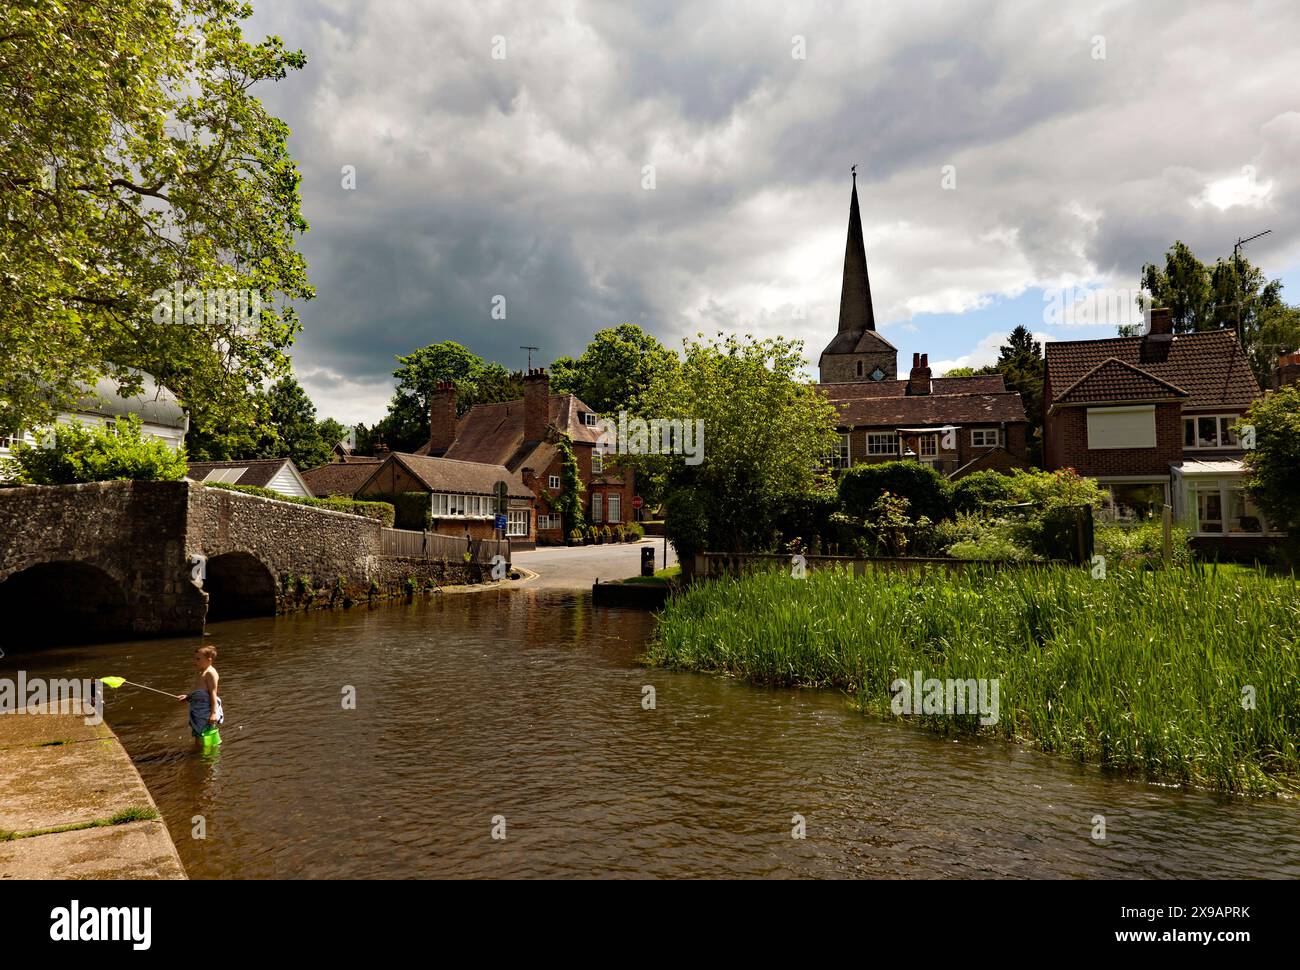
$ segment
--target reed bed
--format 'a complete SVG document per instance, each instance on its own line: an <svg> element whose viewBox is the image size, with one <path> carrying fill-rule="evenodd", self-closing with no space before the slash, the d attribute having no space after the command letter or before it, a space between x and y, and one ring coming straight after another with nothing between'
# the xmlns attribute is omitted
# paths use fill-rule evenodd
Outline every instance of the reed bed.
<svg viewBox="0 0 1300 970"><path fill-rule="evenodd" d="M812 573L801 581L777 570L698 584L668 603L644 659L652 665L727 673L764 684L829 688L849 692L866 713L892 718L890 684L919 670L924 677L999 680L999 720L982 726L977 714L913 716L932 729L998 736L1147 778L1257 794L1300 790L1300 588L1294 580L1241 571L1228 574L1205 568L1112 571L1106 579L1093 579L1087 569L1055 567L919 574L877 570L856 578L842 569Z"/></svg>

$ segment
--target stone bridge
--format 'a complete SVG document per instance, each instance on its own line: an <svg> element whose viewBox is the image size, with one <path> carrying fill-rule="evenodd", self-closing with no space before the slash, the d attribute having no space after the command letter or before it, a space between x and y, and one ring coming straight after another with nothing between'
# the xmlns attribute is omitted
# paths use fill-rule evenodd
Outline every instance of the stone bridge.
<svg viewBox="0 0 1300 970"><path fill-rule="evenodd" d="M476 564L384 556L380 521L188 482L117 481L65 486L35 486L0 489L0 639L0 648L9 654L39 644L202 633L206 621L336 605L407 593L413 588L479 578Z"/></svg>

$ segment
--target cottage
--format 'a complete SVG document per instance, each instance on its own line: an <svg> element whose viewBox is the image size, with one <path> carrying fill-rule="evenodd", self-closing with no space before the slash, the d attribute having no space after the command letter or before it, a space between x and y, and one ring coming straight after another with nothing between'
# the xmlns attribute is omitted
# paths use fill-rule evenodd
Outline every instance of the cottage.
<svg viewBox="0 0 1300 970"><path fill-rule="evenodd" d="M274 458L190 463L186 477L192 481L262 487L292 497L313 497L313 492L293 461L287 458Z"/></svg>
<svg viewBox="0 0 1300 970"><path fill-rule="evenodd" d="M500 492L503 482L505 494L506 536L516 548L534 541L534 497L519 475L500 465L393 452L383 461L366 467L370 473L354 493L357 498L381 500L388 495L422 492L429 497L430 531L447 535L463 535L472 539L497 538L495 521L500 504Z"/></svg>
<svg viewBox="0 0 1300 970"><path fill-rule="evenodd" d="M88 426L107 425L122 417L134 415L140 416L144 435L165 441L172 449L179 449L183 444L189 425L189 418L173 392L159 384L151 374L131 369L142 378L142 388L136 395L122 396L118 382L107 376L99 379L95 385L84 385L84 392L71 410L59 414L55 422L65 424L77 423ZM0 435L0 460L8 456L19 442L35 444L40 435L29 430L20 430L7 435Z"/></svg>
<svg viewBox="0 0 1300 970"><path fill-rule="evenodd" d="M588 523L599 525L623 523L632 514L631 502L635 489L634 471L611 463L597 446L602 430L597 414L573 394L549 394L549 378L544 368L532 369L524 376L524 397L513 401L476 405L457 419L456 390L450 382L437 386L430 408L430 439L416 454L504 467L519 477L535 500L537 537L557 542L564 538L557 501L562 489L563 441L567 440L573 452L583 486L584 515Z"/></svg>
<svg viewBox="0 0 1300 970"><path fill-rule="evenodd" d="M1235 334L1230 329L1174 335L1169 309L1152 309L1148 332L1140 336L1048 343L1046 349L1044 452L1047 469L1070 468L1099 480L1111 495L1113 514L1120 519L1150 516L1169 503L1200 545L1220 552L1249 554L1273 533L1244 490L1244 449L1234 426L1262 393Z"/></svg>

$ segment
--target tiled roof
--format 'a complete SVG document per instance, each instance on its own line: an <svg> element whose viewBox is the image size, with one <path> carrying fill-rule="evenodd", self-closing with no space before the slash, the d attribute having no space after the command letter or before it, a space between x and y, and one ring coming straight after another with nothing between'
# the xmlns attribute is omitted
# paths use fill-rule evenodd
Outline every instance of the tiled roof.
<svg viewBox="0 0 1300 970"><path fill-rule="evenodd" d="M497 481L508 482L510 497L532 498L533 494L524 484L519 474L512 472L502 465L464 461L402 453L392 453L387 460L400 464L431 492L480 494L493 495ZM370 469L368 479L379 472L381 465Z"/></svg>
<svg viewBox="0 0 1300 970"><path fill-rule="evenodd" d="M1183 408L1245 407L1262 395L1234 333L1228 329L1175 335L1168 339L1155 339L1148 337L1124 337L1078 341L1053 341L1045 345L1046 368L1054 403L1059 403L1063 394L1090 371L1112 358L1131 365L1164 382L1187 392Z"/></svg>
<svg viewBox="0 0 1300 970"><path fill-rule="evenodd" d="M291 459L283 458L206 462L193 462L188 465L187 477L192 480L201 482L213 471L219 469L244 468L244 472L233 484L265 487Z"/></svg>
<svg viewBox="0 0 1300 970"><path fill-rule="evenodd" d="M858 381L842 383L827 383L815 385L816 389L831 399L846 399L866 397L894 397L906 395L908 380L887 380L883 381ZM1002 374L945 378L932 378L932 394L999 393L1007 391Z"/></svg>
<svg viewBox="0 0 1300 970"><path fill-rule="evenodd" d="M1057 404L1078 404L1123 401L1173 400L1188 397L1188 392L1118 358L1108 358L1081 377L1056 397Z"/></svg>
<svg viewBox="0 0 1300 970"><path fill-rule="evenodd" d="M555 445L545 442L526 443L523 438L524 424L524 399L475 406L458 420L456 439L443 457L457 460L502 465L512 469L528 467L540 474L548 467L554 455ZM572 394L549 395L549 424L576 442L595 443L602 429L582 423L581 413L593 410ZM415 453L423 455L429 451L427 443Z"/></svg>
<svg viewBox="0 0 1300 970"><path fill-rule="evenodd" d="M1026 422L1026 417L1020 394L1013 392L1000 393L938 394L831 400L839 415L839 422L841 427L893 427L922 425L931 426Z"/></svg>
<svg viewBox="0 0 1300 970"><path fill-rule="evenodd" d="M982 452L947 476L952 480L958 480L977 471L993 470L1005 473L1017 468L1028 470L1032 467L1026 460L1012 454L1006 449L1002 447L997 447Z"/></svg>
<svg viewBox="0 0 1300 970"><path fill-rule="evenodd" d="M349 458L345 461L328 463L302 472L302 476L316 497L327 497L333 495L353 495L356 491L371 475L382 462L380 458Z"/></svg>

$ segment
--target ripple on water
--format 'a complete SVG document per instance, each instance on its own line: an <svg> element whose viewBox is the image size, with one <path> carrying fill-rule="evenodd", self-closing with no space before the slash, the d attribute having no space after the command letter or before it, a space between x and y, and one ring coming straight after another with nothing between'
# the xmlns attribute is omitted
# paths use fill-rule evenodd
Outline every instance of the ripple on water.
<svg viewBox="0 0 1300 970"><path fill-rule="evenodd" d="M208 641L218 646L227 717L220 756L207 761L191 754L183 706L154 695L121 691L109 697L108 717L151 787L192 876L341 878L461 876L842 877L1300 877L1300 811L1294 803L1236 799L1143 784L998 742L956 741L857 715L837 694L756 688L724 678L644 669L634 663L652 622L640 612L593 611L583 598L524 591L436 598L415 604L213 625ZM60 649L20 658L28 672L98 677L109 672L180 693L191 681L190 639ZM656 686L657 710L641 710L641 685ZM1092 841L1092 816L1106 816L1107 841ZM495 815L506 817L507 841L489 837ZM790 838L795 813L806 818L807 840ZM191 838L191 819L206 819L207 839ZM343 710L343 689L355 688L357 710Z"/></svg>

